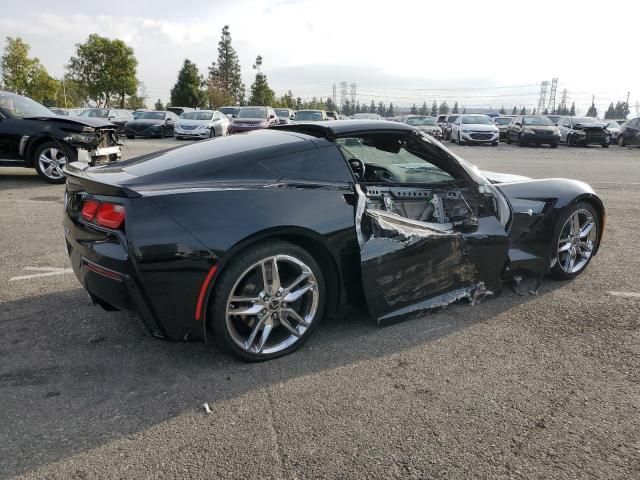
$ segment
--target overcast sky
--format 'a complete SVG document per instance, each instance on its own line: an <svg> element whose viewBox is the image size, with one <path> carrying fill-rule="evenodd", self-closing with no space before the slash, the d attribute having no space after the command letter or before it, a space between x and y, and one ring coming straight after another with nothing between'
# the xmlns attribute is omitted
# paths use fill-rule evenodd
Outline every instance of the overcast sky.
<svg viewBox="0 0 640 480"><path fill-rule="evenodd" d="M31 54L40 58L52 75L61 76L77 42L83 42L92 33L123 40L134 48L139 64L138 77L146 86L151 105L158 97L166 101L185 57L195 62L203 73L216 55L221 28L228 23L248 88L253 78L251 66L257 54L263 56L263 70L278 95L289 89L304 99L330 95L333 83L356 83L359 101L391 101L400 105L455 99L468 106L537 105L541 81L559 77L559 93L564 87L583 112L593 93L600 108L631 93L632 114L636 101L640 101L640 2L636 0L607 3L600 1L543 1L519 2L450 0L437 2L428 1L270 0L197 1L181 0L85 2L66 0L23 0L19 2L3 1L0 23L0 36L20 36L32 46Z"/></svg>

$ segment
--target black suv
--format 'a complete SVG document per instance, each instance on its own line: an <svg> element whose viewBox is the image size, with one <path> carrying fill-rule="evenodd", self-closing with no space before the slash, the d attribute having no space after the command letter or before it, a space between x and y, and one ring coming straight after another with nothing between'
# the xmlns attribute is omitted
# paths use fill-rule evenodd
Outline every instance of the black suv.
<svg viewBox="0 0 640 480"><path fill-rule="evenodd" d="M58 116L40 104L28 98L8 92L0 91L0 166L24 167L35 168L39 175L51 183L64 183L65 179L63 169L66 164L78 160L93 165L115 161L121 157L121 149L115 125L101 118Z"/></svg>

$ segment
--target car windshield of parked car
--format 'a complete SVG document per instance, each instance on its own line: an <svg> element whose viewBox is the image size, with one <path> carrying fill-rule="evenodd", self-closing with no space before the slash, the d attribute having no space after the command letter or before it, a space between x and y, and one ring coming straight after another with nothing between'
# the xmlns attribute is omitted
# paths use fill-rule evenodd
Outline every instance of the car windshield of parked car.
<svg viewBox="0 0 640 480"><path fill-rule="evenodd" d="M156 112L150 111L152 112L142 112L138 119L140 119L161 120L165 118L165 113L163 112Z"/></svg>
<svg viewBox="0 0 640 480"><path fill-rule="evenodd" d="M340 138L336 142L347 160L358 159L365 165L365 182L411 183L426 183L430 184L454 181L452 176L428 161L428 151L425 147L433 147L413 136L402 138L395 135L367 135L358 137Z"/></svg>
<svg viewBox="0 0 640 480"><path fill-rule="evenodd" d="M218 110L222 113L226 115L233 115L237 113L239 109L239 107L222 107Z"/></svg>
<svg viewBox="0 0 640 480"><path fill-rule="evenodd" d="M608 123L607 127L610 128L619 128L620 126L620 124L616 121L612 121Z"/></svg>
<svg viewBox="0 0 640 480"><path fill-rule="evenodd" d="M459 115L454 115L447 117L447 123L452 123L456 121L458 119Z"/></svg>
<svg viewBox="0 0 640 480"><path fill-rule="evenodd" d="M432 117L410 117L406 120L406 124L413 126L436 126L436 122L434 118Z"/></svg>
<svg viewBox="0 0 640 480"><path fill-rule="evenodd" d="M191 111L193 112L187 112L182 114L181 117L182 119L193 120L211 120L213 117L213 112L195 111Z"/></svg>
<svg viewBox="0 0 640 480"><path fill-rule="evenodd" d="M237 118L267 118L267 108L255 108L241 108L237 114Z"/></svg>
<svg viewBox="0 0 640 480"><path fill-rule="evenodd" d="M513 118L503 117L499 117L494 119L494 123L497 125L508 125L511 123L512 119Z"/></svg>
<svg viewBox="0 0 640 480"><path fill-rule="evenodd" d="M279 117L289 117L290 115L289 110L285 109L275 109L276 115Z"/></svg>
<svg viewBox="0 0 640 480"><path fill-rule="evenodd" d="M80 113L80 116L84 117L99 118L108 118L109 110L107 109L86 109Z"/></svg>
<svg viewBox="0 0 640 480"><path fill-rule="evenodd" d="M552 121L545 117L530 117L524 116L523 121L524 125L531 126L554 126L554 123Z"/></svg>
<svg viewBox="0 0 640 480"><path fill-rule="evenodd" d="M318 121L323 120L322 112L318 111L300 111L296 113L295 118L296 121Z"/></svg>
<svg viewBox="0 0 640 480"><path fill-rule="evenodd" d="M485 124L489 125L492 123L490 118L488 116L482 115L468 115L462 117L461 123L466 124Z"/></svg>
<svg viewBox="0 0 640 480"><path fill-rule="evenodd" d="M602 123L598 120L598 119L590 117L573 117L572 119L573 125L582 124Z"/></svg>
<svg viewBox="0 0 640 480"><path fill-rule="evenodd" d="M42 105L26 97L25 97L7 92L0 92L0 112L7 115L7 116L20 118L31 117L49 117L55 115L51 111Z"/></svg>

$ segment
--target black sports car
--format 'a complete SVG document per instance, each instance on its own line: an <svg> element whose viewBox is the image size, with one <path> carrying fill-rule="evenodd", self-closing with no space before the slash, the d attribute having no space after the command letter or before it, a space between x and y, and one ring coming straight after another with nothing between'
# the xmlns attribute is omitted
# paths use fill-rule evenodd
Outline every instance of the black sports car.
<svg viewBox="0 0 640 480"><path fill-rule="evenodd" d="M377 321L389 320L464 299L472 302L500 291L503 281L524 273L570 279L582 272L599 249L605 218L603 203L589 186L578 181L558 179L538 180L480 172L425 134L403 123L371 121L329 121L285 126L207 141L97 168L67 167L64 227L68 252L76 275L94 302L106 308L135 310L154 335L175 340L212 338L222 347L245 360L263 360L286 354L299 347L318 325L324 314L333 315L347 304L364 301Z"/></svg>

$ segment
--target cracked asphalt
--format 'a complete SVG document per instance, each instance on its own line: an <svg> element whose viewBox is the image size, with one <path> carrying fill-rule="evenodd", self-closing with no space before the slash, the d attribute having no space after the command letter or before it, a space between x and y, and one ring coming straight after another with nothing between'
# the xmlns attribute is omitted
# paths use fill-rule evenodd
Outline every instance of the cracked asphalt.
<svg viewBox="0 0 640 480"><path fill-rule="evenodd" d="M68 268L61 226L63 186L46 185L30 170L0 168L0 251L0 478L276 478L552 478L627 479L640 477L640 259L635 245L640 235L640 148L584 148L454 147L450 148L483 169L531 176L576 178L592 184L607 206L607 227L601 250L585 273L572 282L545 281L538 296L518 297L506 286L504 293L477 306L453 305L444 311L381 328L364 311L326 321L298 353L262 364L243 364L201 343L174 343L150 338L132 317L91 306L72 273L14 280L10 278ZM128 140L125 155L130 156L174 145L174 140ZM207 416L202 406L206 401L213 412Z"/></svg>

